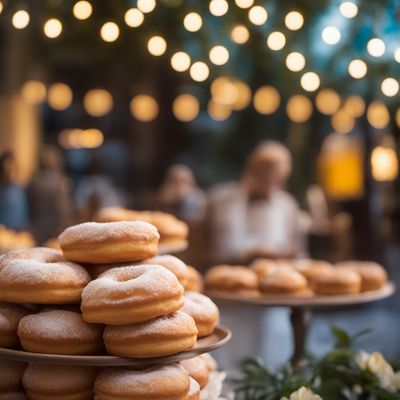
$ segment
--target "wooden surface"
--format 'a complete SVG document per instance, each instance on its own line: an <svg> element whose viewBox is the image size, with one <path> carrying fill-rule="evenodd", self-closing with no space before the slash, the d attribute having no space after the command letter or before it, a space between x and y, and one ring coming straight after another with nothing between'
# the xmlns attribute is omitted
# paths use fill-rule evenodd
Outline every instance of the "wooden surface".
<svg viewBox="0 0 400 400"><path fill-rule="evenodd" d="M90 355L84 356L62 355L51 354L33 353L20 350L0 348L0 359L7 359L17 361L46 364L66 365L87 366L126 366L143 367L150 364L171 363L180 361L185 359L189 359L201 354L215 350L226 344L231 339L231 332L226 328L222 326L218 326L212 335L199 339L193 348L173 355L154 358L124 358L106 355Z"/></svg>

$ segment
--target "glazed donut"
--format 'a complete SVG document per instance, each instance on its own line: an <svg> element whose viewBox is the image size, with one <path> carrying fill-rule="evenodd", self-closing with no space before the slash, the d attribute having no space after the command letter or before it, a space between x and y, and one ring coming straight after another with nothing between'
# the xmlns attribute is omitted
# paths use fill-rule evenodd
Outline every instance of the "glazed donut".
<svg viewBox="0 0 400 400"><path fill-rule="evenodd" d="M301 273L309 282L313 281L319 275L325 271L332 269L332 265L329 262L321 260L303 259L299 259L295 260L291 260L289 265L297 271Z"/></svg>
<svg viewBox="0 0 400 400"><path fill-rule="evenodd" d="M88 284L82 294L82 300L81 307L83 318L86 322L114 325L124 325L146 321L178 310L183 306L184 300L183 296L184 290L173 273L161 266L147 265L137 265L110 269Z"/></svg>
<svg viewBox="0 0 400 400"><path fill-rule="evenodd" d="M117 326L106 326L103 337L108 354L126 357L140 358L147 357L155 357L173 354L192 348L196 342L198 332L194 320L189 315L182 311L177 312L145 322L133 325Z"/></svg>
<svg viewBox="0 0 400 400"><path fill-rule="evenodd" d="M171 365L155 366L139 371L127 369L104 369L98 376L95 383L95 392L97 400L125 400L129 399L142 400L148 400L152 399L161 400L186 400L190 387L190 379L188 374L183 368L176 364L169 364Z"/></svg>
<svg viewBox="0 0 400 400"><path fill-rule="evenodd" d="M55 354L74 355L83 355L96 353L103 347L102 334L103 328L99 325L86 323L82 318L81 314L76 312L63 310L46 310L36 314L31 314L21 319L18 328L18 335L23 349L30 352L39 353Z"/></svg>
<svg viewBox="0 0 400 400"><path fill-rule="evenodd" d="M190 387L189 392L187 398L187 400L198 400L200 397L201 392L199 383L194 379L191 376L190 379Z"/></svg>
<svg viewBox="0 0 400 400"><path fill-rule="evenodd" d="M50 304L61 304L76 303L80 302L82 290L90 280L90 276L85 269L78 265L65 260L60 253L54 250L45 248L35 248L22 251L8 253L1 261L0 272L0 301L15 303Z"/></svg>
<svg viewBox="0 0 400 400"><path fill-rule="evenodd" d="M89 222L73 226L66 229L59 237L59 241L64 255L68 260L91 264L97 264L118 263L142 260L156 255L158 250L158 245L159 235L155 227L145 222L139 221L134 221L128 222L123 221L119 222L102 223Z"/></svg>
<svg viewBox="0 0 400 400"><path fill-rule="evenodd" d="M254 296L258 295L258 282L257 275L252 271L246 267L240 266L219 265L211 268L205 275L205 283L206 289L212 292L229 292L240 295L249 296Z"/></svg>
<svg viewBox="0 0 400 400"><path fill-rule="evenodd" d="M261 278L259 282L261 291L266 294L277 295L281 295L288 294L292 295L299 294L306 294L308 286L306 278L301 274L295 270L284 266L280 266L262 278Z"/></svg>
<svg viewBox="0 0 400 400"><path fill-rule="evenodd" d="M212 334L216 326L218 325L220 316L218 308L214 302L206 296L200 293L196 292L186 292L184 305L182 310L191 316L194 320L196 324L198 331L198 337L203 337Z"/></svg>
<svg viewBox="0 0 400 400"><path fill-rule="evenodd" d="M208 353L204 353L199 356L200 357L201 357L206 364L207 367L210 373L218 370L218 366L216 360Z"/></svg>
<svg viewBox="0 0 400 400"><path fill-rule="evenodd" d="M346 269L342 268L333 268L332 270L326 271L316 276L312 283L312 288L316 294L323 295L336 295L355 294L360 292L361 288L361 278L359 274L351 270Z"/></svg>
<svg viewBox="0 0 400 400"><path fill-rule="evenodd" d="M17 334L18 324L21 318L22 318L30 312L27 309L19 305L12 304L0 302L0 347L14 347L19 344L19 340Z"/></svg>
<svg viewBox="0 0 400 400"><path fill-rule="evenodd" d="M142 261L142 264L160 265L166 268L172 272L177 278L180 283L184 286L186 285L188 273L188 269L185 263L176 257L172 255L160 255L149 259Z"/></svg>
<svg viewBox="0 0 400 400"><path fill-rule="evenodd" d="M24 371L26 367L26 364L19 362L4 359L0 359L0 400L4 400L9 399L11 400L20 398L24 392L22 384L22 378Z"/></svg>
<svg viewBox="0 0 400 400"><path fill-rule="evenodd" d="M69 366L34 364L30 364L26 369L23 375L23 385L30 400L93 400L93 392L94 384L98 369L85 366Z"/></svg>
<svg viewBox="0 0 400 400"><path fill-rule="evenodd" d="M258 258L252 262L249 266L250 270L251 270L256 274L259 279L262 278L267 275L275 269L281 264L275 260L268 259L264 258Z"/></svg>
<svg viewBox="0 0 400 400"><path fill-rule="evenodd" d="M336 264L335 267L340 268L347 268L356 272L361 276L362 283L361 284L361 291L366 291L377 290L384 286L388 279L387 273L383 267L377 263L373 262L351 261L341 262Z"/></svg>
<svg viewBox="0 0 400 400"><path fill-rule="evenodd" d="M203 290L203 279L200 273L194 267L190 266L188 266L187 282L184 288L188 291L202 292Z"/></svg>
<svg viewBox="0 0 400 400"><path fill-rule="evenodd" d="M210 372L206 363L203 358L199 356L194 358L181 361L180 364L188 373L191 377L197 381L201 389L207 385L209 377Z"/></svg>

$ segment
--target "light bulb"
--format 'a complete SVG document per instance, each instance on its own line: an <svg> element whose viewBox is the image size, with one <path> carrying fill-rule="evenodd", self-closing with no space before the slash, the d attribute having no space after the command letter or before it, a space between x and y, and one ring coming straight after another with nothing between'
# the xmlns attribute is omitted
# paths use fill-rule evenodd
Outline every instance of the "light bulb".
<svg viewBox="0 0 400 400"><path fill-rule="evenodd" d="M208 78L209 74L209 68L206 63L200 61L193 63L190 69L190 74L193 80L197 81L198 82L202 82L206 80Z"/></svg>
<svg viewBox="0 0 400 400"><path fill-rule="evenodd" d="M316 73L312 72L306 72L301 78L301 82L300 82L303 89L310 92L317 90L320 84L320 79L319 77Z"/></svg>
<svg viewBox="0 0 400 400"><path fill-rule="evenodd" d="M356 79L360 79L364 77L366 75L367 71L367 66L365 62L359 59L356 59L351 61L348 67L348 71L351 76Z"/></svg>
<svg viewBox="0 0 400 400"><path fill-rule="evenodd" d="M226 14L229 8L229 6L226 0L211 0L209 4L209 9L211 14L215 16L222 16Z"/></svg>
<svg viewBox="0 0 400 400"><path fill-rule="evenodd" d="M191 59L189 55L187 53L183 52L176 52L171 58L171 65L173 69L179 72L187 71L186 70L190 68Z"/></svg>
<svg viewBox="0 0 400 400"><path fill-rule="evenodd" d="M303 16L300 12L296 11L290 11L285 17L285 24L287 28L293 31L295 31L301 29L304 23L304 18Z"/></svg>
<svg viewBox="0 0 400 400"><path fill-rule="evenodd" d="M183 23L186 30L190 32L195 32L200 30L202 26L203 22L202 18L199 14L195 12L191 12L184 17Z"/></svg>
<svg viewBox="0 0 400 400"><path fill-rule="evenodd" d="M328 26L323 29L322 34L322 38L326 44L334 45L336 44L340 41L341 35L339 29L333 26Z"/></svg>
<svg viewBox="0 0 400 400"><path fill-rule="evenodd" d="M399 91L399 84L397 80L393 78L389 77L389 78L384 79L381 85L381 89L383 94L388 97L392 97L397 95Z"/></svg>
<svg viewBox="0 0 400 400"><path fill-rule="evenodd" d="M291 54L290 52L286 58L286 65L289 70L296 72L301 71L305 66L306 62L305 58L301 53L297 52L292 52Z"/></svg>
<svg viewBox="0 0 400 400"><path fill-rule="evenodd" d="M342 15L347 18L354 18L358 13L358 9L357 5L350 1L346 1L342 3L341 3L339 7L339 9Z"/></svg>
<svg viewBox="0 0 400 400"><path fill-rule="evenodd" d="M44 32L47 37L53 39L57 37L61 34L63 28L60 20L54 18L47 20L44 26Z"/></svg>
<svg viewBox="0 0 400 400"><path fill-rule="evenodd" d="M147 46L149 53L153 55L154 56L159 56L163 55L166 51L167 47L167 43L163 37L159 36L153 36L153 37L149 39Z"/></svg>
<svg viewBox="0 0 400 400"><path fill-rule="evenodd" d="M286 43L286 39L285 35L281 32L277 31L271 33L268 37L267 42L268 47L272 50L276 51L280 50L284 47Z"/></svg>
<svg viewBox="0 0 400 400"><path fill-rule="evenodd" d="M210 50L209 55L210 61L214 64L219 66L227 63L229 59L229 52L224 46L218 45L216 46L215 46Z"/></svg>
<svg viewBox="0 0 400 400"><path fill-rule="evenodd" d="M12 21L12 25L17 29L24 29L29 24L30 20L30 16L27 11L23 10L18 10L13 14Z"/></svg>
<svg viewBox="0 0 400 400"><path fill-rule="evenodd" d="M80 20L85 20L89 18L92 15L93 9L92 5L88 1L82 0L74 4L73 9L73 13L75 17L76 18Z"/></svg>
<svg viewBox="0 0 400 400"><path fill-rule="evenodd" d="M100 35L102 39L106 42L113 42L117 40L119 36L120 32L119 28L117 24L113 22L107 22L101 26Z"/></svg>
<svg viewBox="0 0 400 400"><path fill-rule="evenodd" d="M249 11L248 15L250 22L254 24L255 25L262 25L266 22L268 18L268 14L266 10L266 9L261 6L253 6Z"/></svg>
<svg viewBox="0 0 400 400"><path fill-rule="evenodd" d="M385 52L386 47L384 41L378 38L374 38L370 40L369 40L367 44L367 50L370 55L374 57L378 57L382 56Z"/></svg>
<svg viewBox="0 0 400 400"><path fill-rule="evenodd" d="M130 27L134 28L139 26L143 23L144 19L144 15L143 14L139 9L135 8L132 8L127 10L124 16L125 23Z"/></svg>

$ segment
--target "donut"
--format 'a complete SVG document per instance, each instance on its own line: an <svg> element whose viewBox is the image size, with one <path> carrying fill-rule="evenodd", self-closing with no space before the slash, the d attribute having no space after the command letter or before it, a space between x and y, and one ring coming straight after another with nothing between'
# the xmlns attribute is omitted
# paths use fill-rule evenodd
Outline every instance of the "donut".
<svg viewBox="0 0 400 400"><path fill-rule="evenodd" d="M173 273L161 266L147 265L137 265L110 269L88 284L82 293L81 311L86 322L114 325L124 325L142 322L177 311L183 306L184 300L183 296L184 290Z"/></svg>
<svg viewBox="0 0 400 400"><path fill-rule="evenodd" d="M207 368L208 368L209 372L214 372L218 370L218 366L216 360L208 353L204 353L199 356L200 357L201 357L206 364Z"/></svg>
<svg viewBox="0 0 400 400"><path fill-rule="evenodd" d="M93 400L93 392L94 384L98 369L85 366L47 365L39 364L29 364L24 373L22 382L29 399L34 400L50 400L54 399L61 400Z"/></svg>
<svg viewBox="0 0 400 400"><path fill-rule="evenodd" d="M143 261L142 260L142 264L161 265L169 270L177 277L179 282L184 286L186 285L188 273L188 269L185 263L176 257L172 255L159 255Z"/></svg>
<svg viewBox="0 0 400 400"><path fill-rule="evenodd" d="M44 243L44 246L49 248L54 249L58 251L61 251L61 248L59 242L57 238L52 238L48 240Z"/></svg>
<svg viewBox="0 0 400 400"><path fill-rule="evenodd" d="M258 258L252 262L249 266L250 270L251 270L256 274L259 279L265 276L278 267L280 263L275 260L275 261L270 259L262 258Z"/></svg>
<svg viewBox="0 0 400 400"><path fill-rule="evenodd" d="M22 384L22 377L27 364L19 362L4 359L0 359L0 399L2 400L11 399L17 399L24 394L24 390Z"/></svg>
<svg viewBox="0 0 400 400"><path fill-rule="evenodd" d="M186 290L189 291L202 292L203 290L203 279L200 273L192 266L188 266L187 275L187 281L185 287Z"/></svg>
<svg viewBox="0 0 400 400"><path fill-rule="evenodd" d="M351 270L342 268L333 268L332 270L326 271L316 276L312 283L312 288L316 294L323 295L336 295L355 294L360 292L361 288L361 278L359 274Z"/></svg>
<svg viewBox="0 0 400 400"><path fill-rule="evenodd" d="M190 387L189 392L187 398L187 400L196 400L200 399L200 393L201 395L200 387L199 383L194 379L191 376L190 379Z"/></svg>
<svg viewBox="0 0 400 400"><path fill-rule="evenodd" d="M205 283L206 289L212 292L227 292L245 296L254 296L258 295L258 281L257 276L253 271L243 266L239 266L219 265L211 268L205 275Z"/></svg>
<svg viewBox="0 0 400 400"><path fill-rule="evenodd" d="M190 379L188 373L180 366L176 364L169 364L171 365L155 366L142 370L138 371L127 369L115 369L117 368L104 369L98 376L95 383L95 390L96 400L126 400L130 399L141 400L148 400L152 399L161 400L186 400L190 389Z"/></svg>
<svg viewBox="0 0 400 400"><path fill-rule="evenodd" d="M76 303L80 302L82 290L90 282L90 277L84 268L74 263L66 261L59 252L46 248L33 248L9 253L2 258L0 266L0 301L15 303L50 304L63 304Z"/></svg>
<svg viewBox="0 0 400 400"><path fill-rule="evenodd" d="M188 373L190 377L191 377L197 381L201 389L207 385L209 377L210 372L206 363L203 358L199 356L194 358L181 361L180 364Z"/></svg>
<svg viewBox="0 0 400 400"><path fill-rule="evenodd" d="M145 322L133 325L117 326L106 326L103 337L107 352L112 355L137 358L163 356L177 353L192 348L196 342L198 332L193 318L183 311L177 311L177 312Z"/></svg>
<svg viewBox="0 0 400 400"><path fill-rule="evenodd" d="M198 331L198 337L203 337L212 334L216 326L218 325L220 316L218 308L214 302L206 296L200 293L196 292L186 292L184 305L182 310L191 316L194 320L196 324Z"/></svg>
<svg viewBox="0 0 400 400"><path fill-rule="evenodd" d="M356 272L361 276L362 283L361 284L361 291L366 291L377 290L384 286L388 279L387 273L383 267L379 264L374 262L350 261L345 262L336 263L335 267L340 268L347 268Z"/></svg>
<svg viewBox="0 0 400 400"><path fill-rule="evenodd" d="M299 259L290 261L290 266L302 274L307 280L311 282L317 276L325 271L332 269L332 265L329 262L321 260L303 259Z"/></svg>
<svg viewBox="0 0 400 400"><path fill-rule="evenodd" d="M291 294L289 295L299 294L305 294L308 287L306 278L301 274L295 270L284 266L280 266L265 276L260 279L259 282L261 292L265 294L278 295Z"/></svg>
<svg viewBox="0 0 400 400"><path fill-rule="evenodd" d="M128 222L123 221L119 222L102 223L90 222L84 223L67 228L59 237L60 246L66 259L77 262L92 264L97 264L118 263L142 260L156 255L158 251L158 245L159 235L155 227L145 222L139 221L134 221Z"/></svg>
<svg viewBox="0 0 400 400"><path fill-rule="evenodd" d="M31 314L21 319L18 328L18 335L23 349L30 352L39 353L55 354L74 355L83 355L97 353L102 347L102 326L95 324L89 324L83 321L81 314L76 312L64 310L45 310L37 314Z"/></svg>
<svg viewBox="0 0 400 400"><path fill-rule="evenodd" d="M19 305L0 302L0 347L14 347L19 344L19 340L17 334L18 324L21 319L30 312L26 308Z"/></svg>

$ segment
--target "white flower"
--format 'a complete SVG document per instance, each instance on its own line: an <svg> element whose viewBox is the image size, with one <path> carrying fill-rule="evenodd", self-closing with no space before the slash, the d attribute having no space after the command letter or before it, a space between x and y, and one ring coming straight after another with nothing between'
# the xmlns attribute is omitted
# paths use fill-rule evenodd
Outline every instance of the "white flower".
<svg viewBox="0 0 400 400"><path fill-rule="evenodd" d="M310 389L303 387L299 388L296 392L292 393L289 399L282 397L281 400L321 400L323 399L319 396L313 393Z"/></svg>
<svg viewBox="0 0 400 400"><path fill-rule="evenodd" d="M209 377L208 383L203 389L200 396L200 400L219 400L220 398L223 386L223 383L227 375L223 372L212 372Z"/></svg>
<svg viewBox="0 0 400 400"><path fill-rule="evenodd" d="M355 361L360 368L362 369L366 369L370 355L370 354L364 351L359 351L355 356Z"/></svg>

